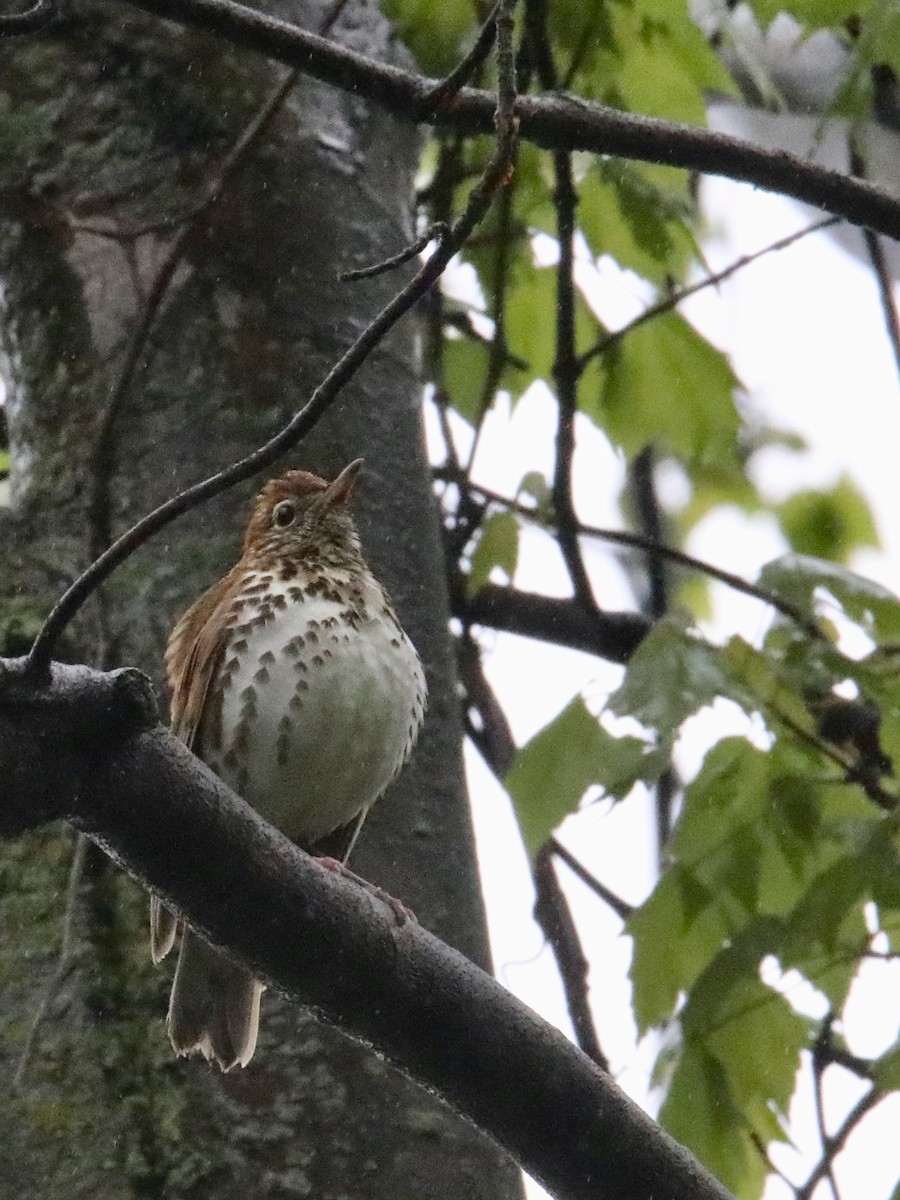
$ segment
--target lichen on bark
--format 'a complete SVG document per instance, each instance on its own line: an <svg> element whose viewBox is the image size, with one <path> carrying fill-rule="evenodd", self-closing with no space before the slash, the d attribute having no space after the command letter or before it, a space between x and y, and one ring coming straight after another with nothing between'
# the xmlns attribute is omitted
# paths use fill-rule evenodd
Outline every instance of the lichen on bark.
<svg viewBox="0 0 900 1200"><path fill-rule="evenodd" d="M142 226L189 213L282 69L116 3L82 2L50 36L0 44L0 362L9 410L13 507L0 521L0 631L8 651L22 646L59 591L86 564L93 535L85 516L98 420L154 273L178 226L132 236ZM72 967L52 1001L19 1095L0 1097L0 1175L21 1200L88 1194L104 1200L254 1197L503 1197L518 1192L517 1177L491 1145L370 1054L276 997L266 996L260 1049L249 1070L222 1077L198 1063L173 1060L163 1028L168 972L149 965L143 893L92 850L78 890ZM110 504L103 517L113 535L179 488L247 452L282 425L397 285L395 277L342 285L337 272L391 254L411 238L415 135L361 102L306 79L298 84L175 278L116 422L110 453L100 463ZM438 528L424 453L412 326L408 321L376 353L306 445L286 462L330 472L361 452L368 461L359 504L364 543L427 662L432 699L430 719L414 762L377 814L360 847L359 868L408 901L426 925L482 962L488 954L461 772L459 716L451 663ZM181 519L131 559L75 624L65 651L90 662L135 664L161 684L161 650L173 617L234 559L252 482ZM12 1074L55 965L72 838L53 829L1 852L0 1071ZM394 54L389 31L377 11L350 4L334 35L374 55ZM315 29L330 3L270 3L277 14Z"/></svg>

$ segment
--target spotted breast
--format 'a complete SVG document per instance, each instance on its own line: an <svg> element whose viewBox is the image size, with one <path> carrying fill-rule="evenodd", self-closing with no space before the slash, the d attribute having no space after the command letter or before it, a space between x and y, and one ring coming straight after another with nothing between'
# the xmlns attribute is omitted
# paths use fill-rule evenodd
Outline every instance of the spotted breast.
<svg viewBox="0 0 900 1200"><path fill-rule="evenodd" d="M216 773L272 823L306 848L346 856L364 816L409 758L423 718L427 688L418 655L399 623L387 594L366 564L347 503L360 467L357 460L330 482L297 470L267 484L256 501L239 563L191 607L174 628L167 653L173 728ZM248 1062L256 1045L260 986L245 970L228 961L185 926L168 1015L169 1035L178 1054L201 1053L225 1069ZM153 959L159 960L173 945L178 921L156 900L150 901Z"/></svg>

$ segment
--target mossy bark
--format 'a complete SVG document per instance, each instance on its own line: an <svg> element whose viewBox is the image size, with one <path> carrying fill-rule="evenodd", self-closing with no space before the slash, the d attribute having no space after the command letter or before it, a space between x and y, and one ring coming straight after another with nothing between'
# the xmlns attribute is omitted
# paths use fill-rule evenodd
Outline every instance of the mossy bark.
<svg viewBox="0 0 900 1200"><path fill-rule="evenodd" d="M19 650L64 583L83 567L105 526L114 534L177 489L245 453L282 425L396 286L396 276L351 285L338 282L337 271L387 256L412 238L413 137L360 100L302 79L218 208L206 235L179 270L113 431L109 454L94 462L99 418L150 282L174 235L157 223L189 213L280 73L264 60L113 3L82 4L50 35L0 44L0 352L12 452L11 508L1 522L0 630L6 651ZM180 1198L503 1197L518 1193L518 1177L490 1144L373 1056L276 997L266 996L260 1047L249 1069L226 1076L172 1057L163 1025L169 972L149 965L144 894L92 848L79 889L71 969L55 990L19 1092L0 1089L0 1179L16 1197ZM481 963L488 954L464 790L438 527L423 446L413 327L409 319L376 353L307 443L287 462L329 472L360 453L368 460L357 506L366 548L427 664L431 699L427 726L413 763L377 811L360 844L356 867L405 900L427 926ZM252 483L186 516L134 556L76 622L64 651L90 662L139 664L161 684L161 650L173 617L233 560ZM51 829L4 849L0 862L0 1071L11 1077L55 967L73 838ZM333 34L373 55L394 54L387 28L374 10L350 5ZM279 15L315 29L330 4L270 2ZM103 473L109 509L88 520L95 468Z"/></svg>

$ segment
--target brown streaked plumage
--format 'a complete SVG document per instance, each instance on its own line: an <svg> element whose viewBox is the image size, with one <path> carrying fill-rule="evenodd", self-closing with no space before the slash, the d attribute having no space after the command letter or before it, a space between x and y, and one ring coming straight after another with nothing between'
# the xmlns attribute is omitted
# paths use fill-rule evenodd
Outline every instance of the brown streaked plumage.
<svg viewBox="0 0 900 1200"><path fill-rule="evenodd" d="M172 695L171 728L226 782L289 836L308 849L345 857L368 810L407 760L425 710L425 682L417 654L397 621L389 599L366 565L347 504L361 464L358 459L329 483L305 471L292 471L266 485L258 496L246 532L242 556L232 569L193 604L174 627L165 657ZM200 1053L226 1070L249 1061L255 1048L261 986L246 970L229 962L185 925L168 1016L169 1034L178 1054ZM169 952L176 937L178 920L155 897L151 898L151 944L155 962Z"/></svg>

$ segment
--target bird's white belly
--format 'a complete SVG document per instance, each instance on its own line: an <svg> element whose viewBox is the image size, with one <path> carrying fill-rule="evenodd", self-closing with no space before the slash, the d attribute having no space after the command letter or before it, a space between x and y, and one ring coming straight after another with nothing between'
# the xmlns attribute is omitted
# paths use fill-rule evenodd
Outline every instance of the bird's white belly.
<svg viewBox="0 0 900 1200"><path fill-rule="evenodd" d="M421 665L410 642L392 619L373 605L361 621L346 621L347 605L318 597L288 604L231 639L225 658L220 722L216 731L204 729L199 752L212 769L276 826L301 843L309 844L356 817L381 795L408 757L422 718L425 691Z"/></svg>

